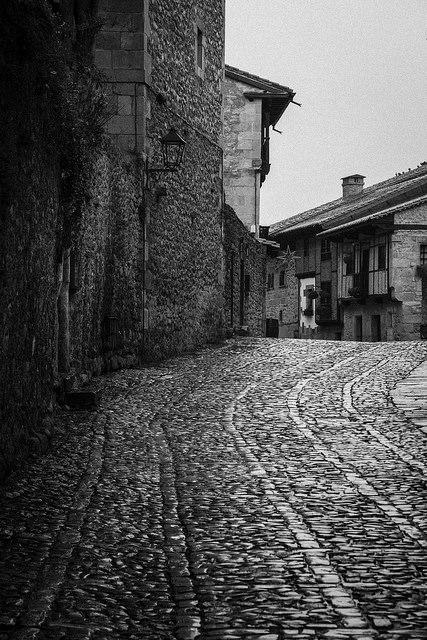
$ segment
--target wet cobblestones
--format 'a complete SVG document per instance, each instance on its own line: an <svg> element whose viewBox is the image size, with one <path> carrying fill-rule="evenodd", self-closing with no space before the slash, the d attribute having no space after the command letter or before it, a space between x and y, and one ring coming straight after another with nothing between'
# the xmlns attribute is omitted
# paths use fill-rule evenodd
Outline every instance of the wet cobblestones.
<svg viewBox="0 0 427 640"><path fill-rule="evenodd" d="M244 339L138 371L126 371L104 378L104 401L96 414L68 414L49 454L33 460L10 478L1 495L0 640L114 639L181 640L282 640L286 638L343 638L400 640L427 637L426 578L426 549L425 434L392 402L391 389L427 356L425 343L376 344Z"/></svg>

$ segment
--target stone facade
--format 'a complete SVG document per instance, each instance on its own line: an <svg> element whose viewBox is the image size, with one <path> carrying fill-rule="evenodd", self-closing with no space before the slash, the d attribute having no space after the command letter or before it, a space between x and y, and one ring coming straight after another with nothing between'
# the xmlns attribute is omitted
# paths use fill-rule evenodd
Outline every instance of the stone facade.
<svg viewBox="0 0 427 640"><path fill-rule="evenodd" d="M322 241L309 231L298 234L285 235L280 239L281 255L285 257L288 251L293 258L284 261L274 257L269 259L268 271L274 274L274 286L267 291L267 317L279 320L279 337L321 338L331 340L338 339L341 330L337 294L337 247L332 243L328 252L322 252ZM307 297L309 289L313 289L318 293L318 297L309 301Z"/></svg>
<svg viewBox="0 0 427 640"><path fill-rule="evenodd" d="M224 213L224 239L225 263L225 325L228 336L244 327L244 331L253 336L265 336L265 294L266 260L267 248L250 234L231 207L226 206Z"/></svg>
<svg viewBox="0 0 427 640"><path fill-rule="evenodd" d="M282 338L290 338L299 337L299 327L298 280L296 277L296 260L285 264L275 255L268 257L267 266L266 316L266 318L276 326L276 336Z"/></svg>
<svg viewBox="0 0 427 640"><path fill-rule="evenodd" d="M290 328L279 324L279 336L288 337L298 323L298 337L371 341L414 340L425 336L426 314L426 279L425 268L421 268L421 247L427 245L427 211L425 202L427 187L427 167L424 162L416 169L363 190L363 176L357 175L343 179L344 198L340 199L276 224L272 228L271 239L280 242L282 254L294 251L295 261L294 293L288 293L288 287L280 287L278 273L273 288L267 291L267 318L277 320L284 317ZM310 302L307 315L303 292L313 287L318 295ZM275 258L271 258L268 267L269 273L277 269ZM345 193L350 180L350 187L357 187L357 192Z"/></svg>
<svg viewBox="0 0 427 640"><path fill-rule="evenodd" d="M218 340L223 334L223 259L221 246L222 234L222 84L224 64L224 11L223 0L207 3L200 1L164 0L151 3L150 9L152 69L148 91L147 152L153 165L160 164L160 139L173 125L186 141L184 162L176 174L153 174L146 202L147 261L146 300L147 314L145 344L146 358L156 358L193 348L206 342ZM199 68L197 62L197 33L203 46Z"/></svg>
<svg viewBox="0 0 427 640"><path fill-rule="evenodd" d="M94 56L95 62L105 75L106 79L105 87L108 98L109 118L106 124L106 129L117 146L124 151L143 152L145 148L145 119L147 114L146 87L145 83L148 82L151 69L151 58L148 47L150 34L149 3L144 0L100 0L99 13L103 23L102 31L97 35Z"/></svg>
<svg viewBox="0 0 427 640"><path fill-rule="evenodd" d="M167 356L224 336L224 267L222 181L222 92L224 37L224 1L210 3L175 1L110 0L99 3L104 26L96 41L95 60L107 77L104 84L108 96L107 139L84 158L85 180L78 204L70 206L68 226L72 229L67 240L60 200L65 172L61 170L61 141L57 130L55 92L46 97L36 85L41 71L32 67L34 60L25 61L29 82L23 86L13 80L20 74L3 74L6 83L1 98L2 167L8 167L2 186L1 215L0 323L2 327L0 369L2 381L0 448L0 477L29 450L45 443L52 427L52 413L56 396L100 372ZM15 26L29 18L29 33L37 33L43 24L42 45L47 47L46 74L51 84L60 74L50 74L54 48L54 20L43 2L39 11L16 2L19 21L7 14L3 22L10 61L14 61L11 45ZM152 168L160 163L160 138L174 125L187 141L184 166L176 174L151 174L148 186L143 164L147 157ZM203 74L195 69L199 32L203 32ZM28 106L35 108L30 120Z"/></svg>
<svg viewBox="0 0 427 640"><path fill-rule="evenodd" d="M221 244L222 214L222 84L224 64L224 8L222 0L207 4L202 2L132 1L123 6L123 2L110 0L103 5L104 28L98 39L97 60L107 77L114 113L108 126L114 142L127 152L135 164L147 161L150 171L143 205L144 271L143 285L144 309L144 337L143 354L146 359L156 359L220 338L223 331L223 292ZM184 162L177 173L170 174L153 171L162 165L160 140L173 126L186 141ZM202 49L198 52L198 36Z"/></svg>
<svg viewBox="0 0 427 640"><path fill-rule="evenodd" d="M227 202L236 212L239 217L248 229L255 229L259 226L260 206L260 189L261 185L260 170L262 162L261 157L261 138L262 104L260 100L251 102L245 98L244 93L250 88L244 84L225 77L224 88L224 108L227 115L224 136L224 186Z"/></svg>
<svg viewBox="0 0 427 640"><path fill-rule="evenodd" d="M270 169L269 156L270 130L277 122L295 95L291 89L227 65L225 69L224 88L224 189L227 202L236 212L239 218L251 232L258 236L260 219L260 193L261 187Z"/></svg>

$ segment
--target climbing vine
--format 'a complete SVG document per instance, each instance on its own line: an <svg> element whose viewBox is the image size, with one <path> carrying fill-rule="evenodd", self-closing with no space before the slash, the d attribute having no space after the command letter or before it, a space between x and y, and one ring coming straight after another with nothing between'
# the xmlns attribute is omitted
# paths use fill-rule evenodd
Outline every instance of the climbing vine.
<svg viewBox="0 0 427 640"><path fill-rule="evenodd" d="M94 37L101 24L96 17L96 3L88 0L61 3L61 11L56 10L55 3L44 0L11 0L0 4L0 108L1 115L0 136L3 142L0 149L0 206L3 213L13 201L20 182L20 173L27 158L35 154L43 158L50 167L56 166L58 190L58 219L57 224L58 252L71 243L74 234L78 233L82 209L86 202L94 157L103 144L103 130L107 115L107 107L102 85L102 77L92 63L91 54ZM0 224L6 222L4 214L0 219Z"/></svg>

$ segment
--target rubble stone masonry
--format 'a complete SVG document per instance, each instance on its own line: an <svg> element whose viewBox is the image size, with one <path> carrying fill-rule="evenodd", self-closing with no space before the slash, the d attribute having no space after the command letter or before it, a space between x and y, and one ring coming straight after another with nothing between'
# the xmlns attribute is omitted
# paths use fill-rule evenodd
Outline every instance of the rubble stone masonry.
<svg viewBox="0 0 427 640"><path fill-rule="evenodd" d="M147 148L151 166L161 165L160 140L173 126L187 142L183 164L175 174L159 173L150 175L150 188L147 199L147 259L145 356L154 359L193 348L208 341L217 341L223 334L223 257L221 248L222 232L222 87L224 64L224 8L222 0L207 3L200 0L151 0L150 7L151 36L149 46L152 62L152 69L148 91ZM197 65L197 30L203 41L202 68Z"/></svg>
<svg viewBox="0 0 427 640"><path fill-rule="evenodd" d="M399 229L394 232L392 238L390 267L391 271L391 281L396 298L403 302L397 314L396 319L396 339L411 340L420 338L420 327L427 322L426 315L427 295L425 277L417 273L417 267L420 263L420 245L427 245L427 229ZM427 217L427 206L425 202L418 206L395 213L395 225L426 225Z"/></svg>
<svg viewBox="0 0 427 640"><path fill-rule="evenodd" d="M266 267L266 247L256 240L248 231L231 207L226 206L224 213L224 246L226 259L225 270L225 325L229 334L243 326L247 327L248 335L261 337L265 335L265 289Z"/></svg>
<svg viewBox="0 0 427 640"><path fill-rule="evenodd" d="M28 451L45 443L51 432L55 388L63 390L102 371L131 366L143 360L164 357L222 337L224 331L222 181L222 100L224 9L222 0L207 3L170 0L154 0L149 4L140 0L107 0L100 5L104 26L97 39L96 62L107 75L110 112L106 125L110 138L90 157L89 178L77 214L80 220L69 244L63 244L58 204L62 173L48 136L52 115L40 97L23 100L18 85L9 84L2 93L2 165L9 168L1 184L0 353L1 400L0 405L0 477L4 476ZM143 158L149 152L151 167L160 163L160 139L173 125L187 141L184 165L176 174L151 174L149 190L144 192ZM204 73L195 72L195 25L204 33ZM59 354L66 365L60 371ZM28 74L37 79L37 68ZM28 108L35 110L29 120Z"/></svg>

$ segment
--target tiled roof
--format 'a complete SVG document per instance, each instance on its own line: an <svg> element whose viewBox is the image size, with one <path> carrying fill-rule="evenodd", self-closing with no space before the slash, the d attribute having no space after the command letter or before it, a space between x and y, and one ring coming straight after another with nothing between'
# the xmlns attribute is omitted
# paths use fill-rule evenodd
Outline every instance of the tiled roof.
<svg viewBox="0 0 427 640"><path fill-rule="evenodd" d="M318 234L319 236L323 236L329 233L355 226L393 214L427 203L427 194L419 197L412 199L402 203L362 217L359 217L343 224L336 225L338 224L336 222L328 229Z"/></svg>
<svg viewBox="0 0 427 640"><path fill-rule="evenodd" d="M319 227L323 229L330 228L367 214L369 210L378 211L395 203L407 193L410 198L416 195L421 195L427 191L427 163L423 163L418 167L379 183L367 187L359 194L346 198L337 199L278 222L270 226L270 238L285 232L292 232L313 226Z"/></svg>
<svg viewBox="0 0 427 640"><path fill-rule="evenodd" d="M295 93L290 88L252 74L229 65L225 65L225 75L231 78L245 83L256 88L273 93Z"/></svg>

